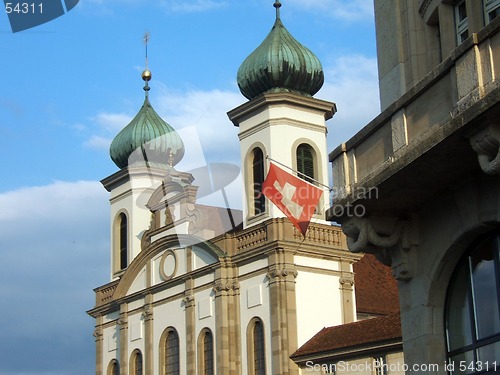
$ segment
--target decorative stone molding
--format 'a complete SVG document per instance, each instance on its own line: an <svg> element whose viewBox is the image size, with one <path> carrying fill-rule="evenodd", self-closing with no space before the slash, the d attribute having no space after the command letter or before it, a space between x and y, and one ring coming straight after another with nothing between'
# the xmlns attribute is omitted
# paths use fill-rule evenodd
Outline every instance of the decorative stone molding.
<svg viewBox="0 0 500 375"><path fill-rule="evenodd" d="M353 287L355 282L353 277L343 277L339 278L339 283L340 283L342 287Z"/></svg>
<svg viewBox="0 0 500 375"><path fill-rule="evenodd" d="M96 327L93 333L93 335L95 338L95 342L103 340L103 332L102 327Z"/></svg>
<svg viewBox="0 0 500 375"><path fill-rule="evenodd" d="M120 330L127 329L128 329L128 319L126 315L123 315L122 317L121 315L117 322L120 327Z"/></svg>
<svg viewBox="0 0 500 375"><path fill-rule="evenodd" d="M391 266L396 279L401 280L410 280L413 276L412 268L415 264L416 251L411 251L412 248L417 246L415 224L408 221L397 220L397 218L366 218L352 217L342 224L342 229L347 238L347 242L349 250L355 253L362 252L375 254L382 263Z"/></svg>
<svg viewBox="0 0 500 375"><path fill-rule="evenodd" d="M230 292L231 290L235 292L239 293L240 286L238 281L236 280L218 280L214 282L213 290L214 292L216 297L221 295L221 294Z"/></svg>
<svg viewBox="0 0 500 375"><path fill-rule="evenodd" d="M191 291L185 291L184 296L182 299L182 302L186 308L195 306L195 298Z"/></svg>
<svg viewBox="0 0 500 375"><path fill-rule="evenodd" d="M151 304L148 304L143 307L142 316L145 321L153 319L153 308Z"/></svg>
<svg viewBox="0 0 500 375"><path fill-rule="evenodd" d="M294 268L284 266L281 268L274 268L268 271L266 275L266 277L270 280L274 278L285 278L290 275L291 276L293 276L294 280L298 275L298 271Z"/></svg>
<svg viewBox="0 0 500 375"><path fill-rule="evenodd" d="M500 124L490 124L489 126L483 129L474 135L470 137L471 146L478 155L479 165L484 172L490 175L500 174Z"/></svg>

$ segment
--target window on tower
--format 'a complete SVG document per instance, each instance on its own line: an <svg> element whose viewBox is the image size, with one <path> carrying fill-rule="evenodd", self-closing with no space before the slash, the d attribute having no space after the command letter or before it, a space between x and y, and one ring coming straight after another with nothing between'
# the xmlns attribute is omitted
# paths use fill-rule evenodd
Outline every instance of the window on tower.
<svg viewBox="0 0 500 375"><path fill-rule="evenodd" d="M253 215L257 215L265 212L265 197L262 193L262 185L264 181L264 158L262 150L259 148L255 148L252 153L252 170L253 184L252 188L253 192Z"/></svg>
<svg viewBox="0 0 500 375"><path fill-rule="evenodd" d="M297 169L299 173L299 177L300 177L313 184L316 177L315 178L314 163L315 165L314 156L314 151L310 145L306 144L300 144L297 149L296 159L297 163Z"/></svg>
<svg viewBox="0 0 500 375"><path fill-rule="evenodd" d="M119 216L119 267L121 271L126 268L128 264L128 221L127 217L123 212Z"/></svg>

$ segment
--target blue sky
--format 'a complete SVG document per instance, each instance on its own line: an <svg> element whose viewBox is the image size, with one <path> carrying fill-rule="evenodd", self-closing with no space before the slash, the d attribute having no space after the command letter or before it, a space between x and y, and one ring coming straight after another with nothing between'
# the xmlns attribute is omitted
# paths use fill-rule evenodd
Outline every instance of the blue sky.
<svg viewBox="0 0 500 375"><path fill-rule="evenodd" d="M150 97L157 112L176 129L189 128L196 129L207 162L239 163L237 130L227 118L226 112L247 101L238 91L235 78L239 65L260 43L271 29L275 15L271 0L80 0L79 4L64 16L38 27L12 34L6 13L0 12L0 68L3 73L0 89L0 156L2 160L0 191L0 319L0 375L57 374L88 374L94 372L93 320L84 313L94 304L93 288L109 281L109 224L108 195L98 181L117 171L108 154L109 143L138 111L144 98L140 74L144 67L143 33L150 31L149 67L153 74ZM330 151L372 119L379 111L372 0L282 0L281 18L289 31L320 58L325 71L325 86L315 97L335 102L339 111L329 123L328 147Z"/></svg>

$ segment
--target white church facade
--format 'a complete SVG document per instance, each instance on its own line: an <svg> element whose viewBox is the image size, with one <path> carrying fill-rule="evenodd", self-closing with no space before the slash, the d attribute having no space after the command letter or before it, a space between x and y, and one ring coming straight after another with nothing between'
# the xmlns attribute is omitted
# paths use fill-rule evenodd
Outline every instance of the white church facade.
<svg viewBox="0 0 500 375"><path fill-rule="evenodd" d="M312 97L323 84L323 71L317 58L289 34L280 19L280 2L276 1L276 23L267 38L243 63L238 73L238 85L248 101L227 113L239 132L244 213L224 208L208 207L196 203L199 186L192 174L174 169L185 153L183 141L174 129L159 117L149 102L149 70L143 72L146 98L136 117L116 137L111 146L111 157L120 170L101 182L110 193L111 217L110 282L96 289L96 306L87 313L96 319L96 375L135 374L300 374L300 368L289 358L293 353L324 327L349 323L356 320L353 264L362 256L349 252L341 229L323 220L330 196L326 188L305 236L260 192L271 159L298 171L318 187L328 185L327 122L336 112L335 104Z"/></svg>

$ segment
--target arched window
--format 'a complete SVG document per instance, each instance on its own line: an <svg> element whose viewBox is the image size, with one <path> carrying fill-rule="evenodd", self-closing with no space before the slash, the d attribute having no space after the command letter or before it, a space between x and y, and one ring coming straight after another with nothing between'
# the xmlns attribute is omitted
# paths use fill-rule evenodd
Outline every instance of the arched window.
<svg viewBox="0 0 500 375"><path fill-rule="evenodd" d="M254 375L266 375L265 347L265 342L264 327L262 321L258 318L253 318L250 323L247 329L247 344L248 364L249 374Z"/></svg>
<svg viewBox="0 0 500 375"><path fill-rule="evenodd" d="M119 218L119 259L120 271L126 268L128 264L128 221L127 217L124 213L120 213Z"/></svg>
<svg viewBox="0 0 500 375"><path fill-rule="evenodd" d="M115 360L113 360L109 363L107 373L109 375L118 375L120 374L120 370L118 362Z"/></svg>
<svg viewBox="0 0 500 375"><path fill-rule="evenodd" d="M481 240L472 247L455 270L449 286L445 314L445 320L447 344L447 358L449 363L454 363L456 373L479 374L495 374L497 369L490 367L496 364L498 369L498 361L500 350L500 271L499 252L500 236L498 232ZM461 363L466 365L465 371L459 371Z"/></svg>
<svg viewBox="0 0 500 375"><path fill-rule="evenodd" d="M307 144L300 144L297 149L296 162L297 160L297 168L298 172L300 172L299 176L312 184L315 178L314 163L315 163L314 158L314 152L311 146Z"/></svg>
<svg viewBox="0 0 500 375"><path fill-rule="evenodd" d="M180 373L179 345L179 337L175 329L169 328L166 332L163 345L163 369L162 374L167 375L179 375Z"/></svg>
<svg viewBox="0 0 500 375"><path fill-rule="evenodd" d="M253 193L253 214L256 215L265 212L265 197L262 193L262 185L265 179L264 172L264 158L262 150L259 148L254 148L252 155L252 175L253 187L252 185Z"/></svg>
<svg viewBox="0 0 500 375"><path fill-rule="evenodd" d="M130 363L131 363L130 372L131 375L143 375L143 358L141 352L138 350L136 350L132 353L132 357Z"/></svg>
<svg viewBox="0 0 500 375"><path fill-rule="evenodd" d="M198 374L203 375L212 375L215 373L214 366L214 349L213 336L210 330L207 328L201 331L198 341L198 356L199 370Z"/></svg>

